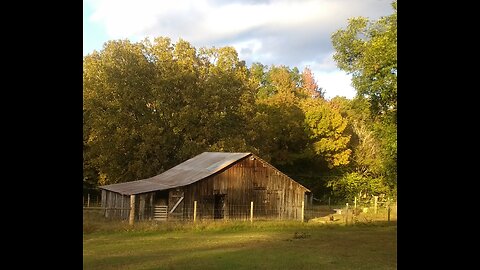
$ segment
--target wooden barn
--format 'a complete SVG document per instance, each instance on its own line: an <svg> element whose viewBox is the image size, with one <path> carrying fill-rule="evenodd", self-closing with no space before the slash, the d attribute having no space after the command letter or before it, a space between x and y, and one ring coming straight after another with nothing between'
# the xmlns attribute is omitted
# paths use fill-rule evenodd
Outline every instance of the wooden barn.
<svg viewBox="0 0 480 270"><path fill-rule="evenodd" d="M302 219L302 205L309 190L254 154L247 153L204 152L156 176L146 179L123 183L101 186L102 194L102 206L105 210L105 217L128 219L131 214L137 220L193 219L194 211L196 219L245 219L249 217L253 201L253 215L255 219L263 218L296 219ZM129 211L131 204L134 212Z"/></svg>

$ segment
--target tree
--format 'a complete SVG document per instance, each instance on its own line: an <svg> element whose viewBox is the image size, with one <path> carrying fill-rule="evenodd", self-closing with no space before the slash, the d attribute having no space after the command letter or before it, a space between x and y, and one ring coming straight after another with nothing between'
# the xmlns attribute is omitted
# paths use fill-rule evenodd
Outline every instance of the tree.
<svg viewBox="0 0 480 270"><path fill-rule="evenodd" d="M306 99L302 105L305 115L305 122L308 134L312 142L312 146L315 154L321 156L326 162L327 166L331 169L343 165L347 165L352 151L348 147L351 136L345 133L348 122L338 111L334 109L325 101L321 99Z"/></svg>
<svg viewBox="0 0 480 270"><path fill-rule="evenodd" d="M370 102L374 116L386 114L391 114L396 115L397 101L397 3L395 0L392 4L394 11L393 15L383 17L377 21L371 22L367 18L359 17L350 19L347 28L339 30L332 35L332 42L336 51L334 59L339 67L352 75L352 83L357 91L357 95L365 96Z"/></svg>
<svg viewBox="0 0 480 270"><path fill-rule="evenodd" d="M368 101L361 97L357 97L352 100L337 96L330 100L331 106L337 109L348 121L348 125L346 129L346 133L351 135L351 140L349 144L349 148L352 149L351 162L351 170L365 176L378 176L382 174L383 170L381 151L381 143L375 133L374 127L374 123L370 117Z"/></svg>
<svg viewBox="0 0 480 270"><path fill-rule="evenodd" d="M169 38L158 37L152 43L147 40L135 43L125 40L107 42L102 51L92 53L84 58L84 181L86 186L93 183L102 184L130 181L153 176L187 159L204 151L249 151L245 138L247 120L254 116L254 95L253 86L248 77L248 71L244 62L239 60L237 52L231 47L204 49L198 51L186 41L180 39L176 44L172 44Z"/></svg>
<svg viewBox="0 0 480 270"><path fill-rule="evenodd" d="M149 106L153 101L151 93L151 84L154 78L153 73L153 64L144 56L146 47L139 43L134 43L124 40L107 42L101 52L95 52L84 58L83 82L84 90L84 155L86 170L96 171L100 180L105 180L100 184L119 182L136 179L150 175L161 168L161 164L155 160L160 160L164 157L158 147L151 147L150 141L159 136L162 130L150 123L155 123L155 111ZM145 164L148 160L149 164Z"/></svg>
<svg viewBox="0 0 480 270"><path fill-rule="evenodd" d="M368 109L371 120L365 121L366 126L357 121L356 129L357 135L363 136L357 152L360 161L360 155L364 155L363 161L359 163L370 163L369 168L378 168L376 174L384 177L391 186L396 186L397 168L396 162L397 154L397 120L396 116L397 108L397 1L393 1L392 6L394 11L391 15L383 17L376 21L370 21L366 18L359 17L350 19L347 28L339 30L332 35L332 42L336 51L334 58L338 66L352 75L352 83L357 91L357 101L362 100L363 104L368 104ZM371 154L362 149L377 149ZM375 139L368 139L372 131ZM374 158L367 161L368 155Z"/></svg>
<svg viewBox="0 0 480 270"><path fill-rule="evenodd" d="M320 98L324 99L324 93L323 89L318 86L311 71L308 67L305 67L303 72L302 73L302 87L304 90L310 97L315 98Z"/></svg>
<svg viewBox="0 0 480 270"><path fill-rule="evenodd" d="M255 114L249 123L248 142L258 152L255 152L276 166L283 166L293 164L300 154L304 151L308 144L308 138L305 132L304 121L304 114L299 105L299 99L304 96L298 86L300 83L300 76L297 70L291 70L285 66L272 66L265 71L266 67L260 64L255 64L251 70L253 83L257 83L255 88L257 88Z"/></svg>
<svg viewBox="0 0 480 270"><path fill-rule="evenodd" d="M332 188L336 195L336 196L350 201L354 200L354 197L361 198L368 198L372 195L380 195L382 194L389 195L390 190L382 177L367 177L361 174L356 172L346 174L342 177L337 180L329 181L327 185Z"/></svg>

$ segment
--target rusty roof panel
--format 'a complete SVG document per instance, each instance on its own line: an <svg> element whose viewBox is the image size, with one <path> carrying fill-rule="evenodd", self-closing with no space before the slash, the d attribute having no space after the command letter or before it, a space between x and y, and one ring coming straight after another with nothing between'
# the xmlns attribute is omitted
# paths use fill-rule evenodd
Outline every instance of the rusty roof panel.
<svg viewBox="0 0 480 270"><path fill-rule="evenodd" d="M150 178L129 182L102 186L99 188L127 195L136 194L168 189L188 185L212 175L218 172L232 164L252 154L250 153L235 153L213 152L204 152L156 176Z"/></svg>

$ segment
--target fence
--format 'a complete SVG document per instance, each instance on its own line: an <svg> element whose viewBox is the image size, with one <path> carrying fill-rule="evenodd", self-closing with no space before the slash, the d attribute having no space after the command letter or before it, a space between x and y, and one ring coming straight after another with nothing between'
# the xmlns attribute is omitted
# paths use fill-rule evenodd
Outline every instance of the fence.
<svg viewBox="0 0 480 270"><path fill-rule="evenodd" d="M397 220L397 205L396 201L379 201L377 197L373 197L372 200L356 200L340 205L303 203L299 205L272 208L265 204L250 202L250 204L240 205L233 205L225 204L220 206L201 204L200 202L194 201L192 205L181 205L177 207L157 206L143 208L126 206L121 208L102 208L100 196L92 196L88 195L83 198L84 213L93 210L110 219L115 219L128 220L132 225L134 220L175 221L222 220L242 220L252 222L262 220L296 220L304 222L335 223L341 223L350 224L358 222L393 221Z"/></svg>
<svg viewBox="0 0 480 270"><path fill-rule="evenodd" d="M397 201L387 200L379 201L377 196L373 196L371 200L366 200L360 201L355 198L353 201L340 205L329 205L321 204L317 205L313 204L308 205L305 211L305 219L310 222L333 223L340 223L351 224L359 222L366 223L382 221L397 221Z"/></svg>
<svg viewBox="0 0 480 270"><path fill-rule="evenodd" d="M84 194L83 199L83 206L84 208L97 207L101 207L101 196L99 195L94 195L88 194L85 196Z"/></svg>

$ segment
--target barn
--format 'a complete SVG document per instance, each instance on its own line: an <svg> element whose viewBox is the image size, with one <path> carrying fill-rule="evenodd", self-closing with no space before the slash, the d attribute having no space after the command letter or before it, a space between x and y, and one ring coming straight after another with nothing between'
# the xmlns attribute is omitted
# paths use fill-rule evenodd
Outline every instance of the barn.
<svg viewBox="0 0 480 270"><path fill-rule="evenodd" d="M145 179L135 181L102 186L102 206L106 217L136 220L163 220L170 219L191 220L195 214L195 219L245 219L249 217L253 207L253 216L257 219L299 219L303 218L302 209L307 194L311 191L295 181L264 160L251 153L204 152L158 175Z"/></svg>

